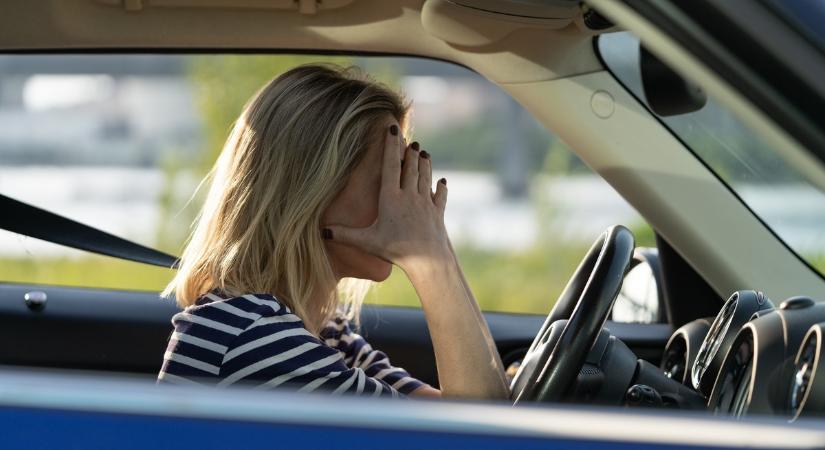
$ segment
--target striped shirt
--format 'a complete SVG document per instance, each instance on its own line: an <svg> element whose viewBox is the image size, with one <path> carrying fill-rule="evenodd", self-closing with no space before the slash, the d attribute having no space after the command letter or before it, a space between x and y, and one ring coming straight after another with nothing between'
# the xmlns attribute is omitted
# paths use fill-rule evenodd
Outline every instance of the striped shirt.
<svg viewBox="0 0 825 450"><path fill-rule="evenodd" d="M283 388L304 392L322 390L337 394L349 393L353 394L396 397L400 394L408 394L425 384L410 376L405 370L391 366L387 355L373 348L359 335L353 332L347 320L339 317L330 321L320 334L322 341L308 331L300 318L273 296L259 294L228 298L209 293L171 318L174 327L158 378L158 383L201 384L220 386L243 384L260 389Z"/></svg>

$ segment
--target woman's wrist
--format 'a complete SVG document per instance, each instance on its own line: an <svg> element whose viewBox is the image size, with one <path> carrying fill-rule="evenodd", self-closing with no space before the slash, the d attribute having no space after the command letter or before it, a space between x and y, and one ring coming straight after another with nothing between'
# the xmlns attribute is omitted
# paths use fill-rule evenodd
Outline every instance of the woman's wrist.
<svg viewBox="0 0 825 450"><path fill-rule="evenodd" d="M449 271L457 263L448 242L444 244L410 256L396 264L403 270L414 286L418 283L427 282L438 276L442 276Z"/></svg>

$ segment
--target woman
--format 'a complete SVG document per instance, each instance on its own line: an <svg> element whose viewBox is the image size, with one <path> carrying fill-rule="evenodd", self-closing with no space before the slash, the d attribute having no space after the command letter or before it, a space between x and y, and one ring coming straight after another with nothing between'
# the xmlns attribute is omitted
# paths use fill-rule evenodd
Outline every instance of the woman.
<svg viewBox="0 0 825 450"><path fill-rule="evenodd" d="M447 198L446 180L440 180L432 190L430 156L414 142L406 146L407 106L398 94L353 70L321 65L308 65L289 70L266 85L245 107L212 171L211 187L196 226L181 259L179 271L163 295L174 294L184 310L173 318L174 330L158 379L163 382L211 384L221 386L243 383L262 388L287 387L302 391L327 390L337 393L396 396L405 395L506 398L508 390L499 357L485 321L463 277L442 221ZM357 320L361 299L353 279L383 281L390 275L393 263L406 273L420 298L433 341L441 390L414 379L402 369L392 367L386 355L374 349L350 329L349 320Z"/></svg>

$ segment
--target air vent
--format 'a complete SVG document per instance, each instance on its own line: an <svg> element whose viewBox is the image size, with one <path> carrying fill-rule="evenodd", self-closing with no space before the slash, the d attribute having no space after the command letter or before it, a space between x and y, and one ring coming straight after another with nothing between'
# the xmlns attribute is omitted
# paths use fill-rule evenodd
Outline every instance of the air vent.
<svg viewBox="0 0 825 450"><path fill-rule="evenodd" d="M666 376L680 383L686 384L690 384L690 370L697 356L698 351L708 332L711 324L711 319L707 318L703 318L695 320L684 325L675 331L668 341L666 345L660 368Z"/></svg>
<svg viewBox="0 0 825 450"><path fill-rule="evenodd" d="M738 304L739 297L738 293L734 293L727 301L718 315L712 324L708 333L698 352L696 360L691 370L691 381L694 388L699 390L702 377L721 346L730 325L731 320Z"/></svg>
<svg viewBox="0 0 825 450"><path fill-rule="evenodd" d="M754 342L752 329L746 327L738 335L720 370L713 392L709 401L709 406L714 413L730 414L736 417L742 416L748 410L754 369Z"/></svg>
<svg viewBox="0 0 825 450"><path fill-rule="evenodd" d="M791 383L789 395L789 407L791 412L797 417L802 411L813 380L819 345L820 334L815 325L808 333L802 345L795 361L794 375Z"/></svg>

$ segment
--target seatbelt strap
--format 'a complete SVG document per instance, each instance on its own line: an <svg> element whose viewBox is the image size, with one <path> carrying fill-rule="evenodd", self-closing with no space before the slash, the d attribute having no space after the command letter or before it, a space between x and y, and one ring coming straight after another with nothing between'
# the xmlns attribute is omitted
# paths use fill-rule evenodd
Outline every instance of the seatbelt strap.
<svg viewBox="0 0 825 450"><path fill-rule="evenodd" d="M0 194L0 229L78 249L132 261L170 268L176 267L177 263L176 257L113 235L89 226Z"/></svg>

